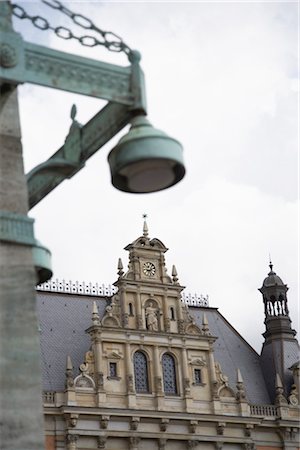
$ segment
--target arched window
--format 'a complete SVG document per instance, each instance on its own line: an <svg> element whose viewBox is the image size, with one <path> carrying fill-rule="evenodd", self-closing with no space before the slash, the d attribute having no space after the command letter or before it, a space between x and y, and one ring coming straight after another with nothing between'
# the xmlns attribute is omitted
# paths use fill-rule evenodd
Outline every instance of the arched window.
<svg viewBox="0 0 300 450"><path fill-rule="evenodd" d="M128 307L129 305L129 315L131 316L135 315L133 313L133 307L132 303L129 303Z"/></svg>
<svg viewBox="0 0 300 450"><path fill-rule="evenodd" d="M148 368L146 355L142 352L140 351L136 351L134 355L134 369L135 385L135 389L137 393L148 393L149 391Z"/></svg>
<svg viewBox="0 0 300 450"><path fill-rule="evenodd" d="M164 386L164 390L165 394L170 395L172 395L177 394L177 390L176 371L175 361L173 356L167 353L165 353L162 358L163 378Z"/></svg>
<svg viewBox="0 0 300 450"><path fill-rule="evenodd" d="M175 314L174 307L170 307L170 318L173 322L175 319Z"/></svg>

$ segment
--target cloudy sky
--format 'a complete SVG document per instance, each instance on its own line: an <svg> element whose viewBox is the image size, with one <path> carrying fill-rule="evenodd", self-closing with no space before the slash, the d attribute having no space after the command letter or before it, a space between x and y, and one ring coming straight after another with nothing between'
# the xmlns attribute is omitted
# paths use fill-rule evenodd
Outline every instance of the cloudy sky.
<svg viewBox="0 0 300 450"><path fill-rule="evenodd" d="M149 120L155 125L183 143L187 171L185 179L173 188L155 194L135 195L118 192L111 186L107 155L120 136L115 138L93 157L79 174L62 184L30 212L35 219L35 236L52 250L54 278L110 284L116 280L117 260L121 257L126 268L128 255L122 248L142 234L142 213L148 213L149 236L161 239L169 249L165 259L170 273L172 264L176 265L181 284L186 286L186 293L209 294L210 306L218 307L220 311L256 350L260 351L264 328L262 299L258 289L267 273L270 253L276 271L289 286L289 303L294 328L298 329L298 241L297 170L298 148L298 7L296 2L66 2L68 8L92 18L99 28L114 31L132 47L142 52L142 65L146 78ZM78 110L77 120L84 124L105 105L103 101L24 84L19 88L25 164L26 172L47 158L62 145L70 125L70 108L75 102ZM21 32L26 40L96 59L127 65L126 57L121 54L111 54L105 48L85 49L75 42L58 40L52 33L37 30L27 21L14 20L15 28ZM45 16L54 26L67 25L79 36L84 32L61 14L38 2L19 2L29 13Z"/></svg>

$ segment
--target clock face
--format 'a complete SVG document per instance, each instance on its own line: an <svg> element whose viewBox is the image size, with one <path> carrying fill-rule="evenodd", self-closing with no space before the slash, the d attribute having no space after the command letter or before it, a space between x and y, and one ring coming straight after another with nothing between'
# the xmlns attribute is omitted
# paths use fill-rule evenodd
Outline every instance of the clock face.
<svg viewBox="0 0 300 450"><path fill-rule="evenodd" d="M145 262L143 266L143 272L146 276L151 277L153 277L155 275L156 269L154 264L150 262Z"/></svg>

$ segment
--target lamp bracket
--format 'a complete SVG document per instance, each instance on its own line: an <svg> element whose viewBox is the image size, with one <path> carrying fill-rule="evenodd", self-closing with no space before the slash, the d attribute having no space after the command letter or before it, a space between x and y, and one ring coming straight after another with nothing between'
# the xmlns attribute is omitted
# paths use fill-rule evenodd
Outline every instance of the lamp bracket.
<svg viewBox="0 0 300 450"><path fill-rule="evenodd" d="M122 104L129 105L133 103L134 97L131 91L131 66L124 67L71 54L35 44L23 41L20 35L14 32L1 32L0 83L20 84L26 82L43 86L117 102Z"/></svg>
<svg viewBox="0 0 300 450"><path fill-rule="evenodd" d="M28 216L8 211L1 210L0 213L0 241L4 241L23 245L34 246L36 241L35 242L33 227L34 219L28 217Z"/></svg>
<svg viewBox="0 0 300 450"><path fill-rule="evenodd" d="M67 178L70 178L78 172L84 165L87 160L101 147L119 132L130 120L132 116L131 108L115 103L108 103L105 107L96 114L88 123L81 127L76 126L73 121L70 131L63 146L47 160L30 171L27 175L27 180L29 199L29 210L33 207L58 185Z"/></svg>

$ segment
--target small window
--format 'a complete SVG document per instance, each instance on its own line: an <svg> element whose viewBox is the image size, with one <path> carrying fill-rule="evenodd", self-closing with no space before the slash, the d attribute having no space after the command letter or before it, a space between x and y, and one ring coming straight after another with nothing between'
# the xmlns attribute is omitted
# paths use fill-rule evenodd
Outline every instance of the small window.
<svg viewBox="0 0 300 450"><path fill-rule="evenodd" d="M173 322L175 319L175 312L173 307L171 307L170 310L170 318Z"/></svg>
<svg viewBox="0 0 300 450"><path fill-rule="evenodd" d="M196 385L201 385L202 383L201 369L194 369L194 381Z"/></svg>
<svg viewBox="0 0 300 450"><path fill-rule="evenodd" d="M135 315L133 313L133 307L132 303L129 303L128 308L129 306L129 315L131 316Z"/></svg>
<svg viewBox="0 0 300 450"><path fill-rule="evenodd" d="M113 378L117 378L117 363L113 362L110 362L109 365L109 377Z"/></svg>

